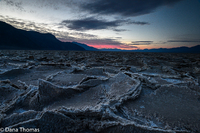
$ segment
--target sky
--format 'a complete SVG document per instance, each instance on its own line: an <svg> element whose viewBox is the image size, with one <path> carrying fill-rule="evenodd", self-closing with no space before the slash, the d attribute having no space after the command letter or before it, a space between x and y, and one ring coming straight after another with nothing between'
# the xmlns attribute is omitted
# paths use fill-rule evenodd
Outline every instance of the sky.
<svg viewBox="0 0 200 133"><path fill-rule="evenodd" d="M73 42L73 41L86 44L93 47L101 49L101 48L120 49L128 50L141 49L164 48L168 48L184 46L191 47L200 44L200 0L94 0L27 0L0 0L0 20L12 25L17 28L30 31L37 31L43 33L50 33L56 36L60 40L66 42Z"/></svg>

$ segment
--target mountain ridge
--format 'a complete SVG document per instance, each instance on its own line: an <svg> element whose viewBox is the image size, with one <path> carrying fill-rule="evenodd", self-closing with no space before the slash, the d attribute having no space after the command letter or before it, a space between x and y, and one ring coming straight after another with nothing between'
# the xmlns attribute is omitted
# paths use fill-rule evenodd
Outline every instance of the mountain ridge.
<svg viewBox="0 0 200 133"><path fill-rule="evenodd" d="M95 48L82 43L76 42L71 42L78 45L82 47L86 50L91 51L100 51L100 50Z"/></svg>
<svg viewBox="0 0 200 133"><path fill-rule="evenodd" d="M113 51L120 52L148 52L163 53L200 53L200 45L197 45L192 47L181 46L183 47L168 48L164 48L152 49L136 50L128 50L112 49L99 49L102 51L111 51L115 52Z"/></svg>
<svg viewBox="0 0 200 133"><path fill-rule="evenodd" d="M84 51L86 50L82 47L73 43L69 42L62 42L59 40L53 35L49 33L41 33L34 31L27 31L19 29L16 28L4 22L0 21L0 49L15 50L71 50Z"/></svg>

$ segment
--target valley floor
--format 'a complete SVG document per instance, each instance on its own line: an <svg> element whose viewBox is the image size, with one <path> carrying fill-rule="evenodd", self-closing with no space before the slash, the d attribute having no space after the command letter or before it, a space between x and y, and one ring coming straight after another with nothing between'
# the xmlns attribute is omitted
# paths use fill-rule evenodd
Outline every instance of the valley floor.
<svg viewBox="0 0 200 133"><path fill-rule="evenodd" d="M92 133L97 132L124 133L177 133L195 133L200 132L200 54L181 54L159 53L141 53L119 52L61 51L14 51L1 50L0 56L0 132L5 132L6 127L9 127L10 131L22 127L33 132L75 132Z"/></svg>

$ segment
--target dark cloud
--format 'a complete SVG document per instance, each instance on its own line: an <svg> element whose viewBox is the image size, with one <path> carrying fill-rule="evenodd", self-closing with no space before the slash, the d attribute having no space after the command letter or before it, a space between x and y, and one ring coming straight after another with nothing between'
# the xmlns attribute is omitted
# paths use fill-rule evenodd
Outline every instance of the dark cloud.
<svg viewBox="0 0 200 133"><path fill-rule="evenodd" d="M108 29L113 28L126 24L134 24L141 25L150 24L147 22L141 22L137 21L139 22L128 20L116 20L112 21L102 20L97 19L93 17L91 17L87 18L74 20L66 20L62 21L60 25L63 25L67 27L71 30L85 31L86 30L95 30ZM126 31L123 29L115 29L113 30L118 32L121 31Z"/></svg>
<svg viewBox="0 0 200 133"><path fill-rule="evenodd" d="M152 44L160 44L158 45L163 44L167 44L169 42L160 41L159 42L155 42Z"/></svg>
<svg viewBox="0 0 200 133"><path fill-rule="evenodd" d="M133 41L131 45L151 45L153 42L154 41Z"/></svg>
<svg viewBox="0 0 200 133"><path fill-rule="evenodd" d="M113 31L119 32L128 31L126 29L113 29Z"/></svg>
<svg viewBox="0 0 200 133"><path fill-rule="evenodd" d="M91 13L103 14L106 15L119 14L123 16L136 16L150 13L152 12L159 7L162 6L172 5L182 0L97 0L90 3L81 5L81 6L83 10L87 10Z"/></svg>
<svg viewBox="0 0 200 133"><path fill-rule="evenodd" d="M120 48L125 49L137 49L135 48L139 49L138 48L137 46L125 45L120 45Z"/></svg>
<svg viewBox="0 0 200 133"><path fill-rule="evenodd" d="M122 39L122 37L114 37L117 39Z"/></svg>
<svg viewBox="0 0 200 133"><path fill-rule="evenodd" d="M67 27L72 30L77 30L81 31L88 30L92 30L107 29L111 27L116 27L120 25L121 23L121 21L113 21L99 20L92 17L89 17L91 18L87 18L78 20L66 20L62 21L62 23L61 24L66 26Z"/></svg>
<svg viewBox="0 0 200 133"><path fill-rule="evenodd" d="M166 42L190 42L188 43L193 42L200 42L200 40L169 40Z"/></svg>
<svg viewBox="0 0 200 133"><path fill-rule="evenodd" d="M127 21L127 24L131 24L142 25L149 25L151 23L146 22L134 21L131 22L130 20L128 23Z"/></svg>

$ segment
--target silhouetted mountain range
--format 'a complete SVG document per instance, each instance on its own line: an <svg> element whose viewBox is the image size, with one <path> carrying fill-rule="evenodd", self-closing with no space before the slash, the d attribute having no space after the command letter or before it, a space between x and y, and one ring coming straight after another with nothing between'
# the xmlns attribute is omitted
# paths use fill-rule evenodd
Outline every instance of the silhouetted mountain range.
<svg viewBox="0 0 200 133"><path fill-rule="evenodd" d="M200 53L200 45L196 45L198 46L189 47L191 48L187 47L184 47L170 48L169 49L165 48L155 49L151 49L137 50L135 51L141 52L139 51L144 52L157 52L172 53Z"/></svg>
<svg viewBox="0 0 200 133"><path fill-rule="evenodd" d="M100 50L93 47L88 46L88 45L76 42L71 42L78 45L82 47L86 50L91 51L100 51Z"/></svg>
<svg viewBox="0 0 200 133"><path fill-rule="evenodd" d="M126 52L153 52L168 53L200 53L200 45L198 45L194 46L189 48L190 47L184 47L170 48L166 48L152 49L136 50L128 50L112 49L99 49L102 51L111 51Z"/></svg>
<svg viewBox="0 0 200 133"><path fill-rule="evenodd" d="M113 49L108 49L104 48L106 49L99 49L102 51L108 51L117 52L121 52L134 51L132 50L123 50L115 48Z"/></svg>
<svg viewBox="0 0 200 133"><path fill-rule="evenodd" d="M1 22L0 20L0 49L4 49L23 50L75 50L82 51L86 50L82 47L70 42L62 42L57 39L56 38L56 37L51 34L45 34L33 31L27 31L19 29L17 29L10 25L4 22Z"/></svg>

